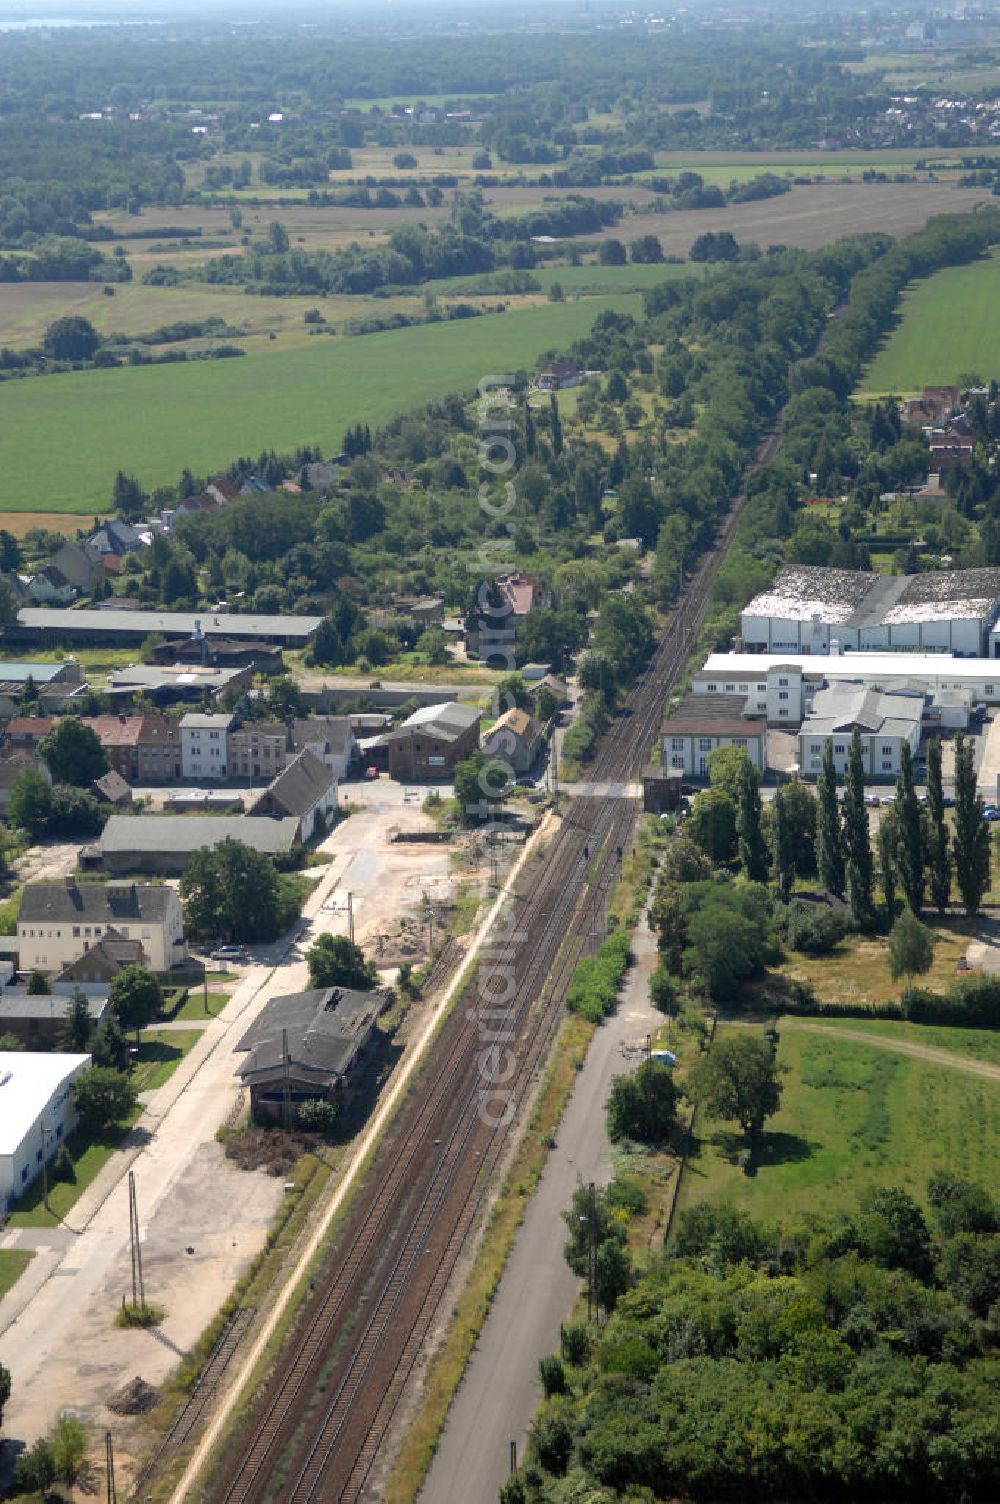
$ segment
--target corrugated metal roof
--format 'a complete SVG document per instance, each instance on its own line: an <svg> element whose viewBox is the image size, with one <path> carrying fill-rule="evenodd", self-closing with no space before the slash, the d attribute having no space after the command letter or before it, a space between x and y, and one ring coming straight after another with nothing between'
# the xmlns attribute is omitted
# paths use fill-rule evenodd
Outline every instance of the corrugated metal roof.
<svg viewBox="0 0 1000 1504"><path fill-rule="evenodd" d="M220 635L231 637L285 637L305 640L315 632L322 618L317 616L242 614L209 611L175 612L143 610L102 610L98 609L58 610L25 606L18 612L18 624L23 627L58 632L101 632L109 634L128 632L144 636L153 634L193 636L197 627L206 636Z"/></svg>

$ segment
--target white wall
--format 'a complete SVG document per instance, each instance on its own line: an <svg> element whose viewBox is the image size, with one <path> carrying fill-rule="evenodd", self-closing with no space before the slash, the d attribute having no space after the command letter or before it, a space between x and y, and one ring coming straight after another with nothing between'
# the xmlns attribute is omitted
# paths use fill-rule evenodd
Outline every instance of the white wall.
<svg viewBox="0 0 1000 1504"><path fill-rule="evenodd" d="M9 1210L11 1205L32 1183L41 1172L43 1135L42 1122L44 1117L46 1159L50 1160L76 1124L77 1118L70 1090L71 1082L91 1064L91 1055L80 1057L67 1057L67 1074L39 1108L38 1115L12 1153L0 1155L0 1211Z"/></svg>
<svg viewBox="0 0 1000 1504"><path fill-rule="evenodd" d="M69 921L46 921L18 922L19 963L22 971L37 969L49 972L58 971L96 944L110 928L127 938L141 940L149 968L155 971L164 971L187 957L186 945L174 943L183 937L183 923L180 902L175 889L166 889L170 894L164 924L135 921L89 924L81 916Z"/></svg>
<svg viewBox="0 0 1000 1504"><path fill-rule="evenodd" d="M754 767L763 772L766 768L766 747L762 746L760 738L708 737L688 736L674 737L666 733L662 738L662 762L664 767L682 771L685 775L696 778L708 777L708 761L713 751L720 747L734 745L744 746Z"/></svg>
<svg viewBox="0 0 1000 1504"><path fill-rule="evenodd" d="M226 731L220 728L212 730L181 727L181 761L183 778L200 782L208 780L224 780L227 776L227 752L228 740Z"/></svg>

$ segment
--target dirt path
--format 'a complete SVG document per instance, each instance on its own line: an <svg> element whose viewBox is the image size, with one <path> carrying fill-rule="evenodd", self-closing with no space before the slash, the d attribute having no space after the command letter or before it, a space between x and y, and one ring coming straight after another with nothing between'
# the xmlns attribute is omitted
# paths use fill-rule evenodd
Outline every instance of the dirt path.
<svg viewBox="0 0 1000 1504"><path fill-rule="evenodd" d="M810 1023L784 1015L779 1021L779 1028L816 1033L882 1048L938 1065L995 1081L1000 1081L1000 1066L937 1048L878 1034L826 1025Z"/></svg>

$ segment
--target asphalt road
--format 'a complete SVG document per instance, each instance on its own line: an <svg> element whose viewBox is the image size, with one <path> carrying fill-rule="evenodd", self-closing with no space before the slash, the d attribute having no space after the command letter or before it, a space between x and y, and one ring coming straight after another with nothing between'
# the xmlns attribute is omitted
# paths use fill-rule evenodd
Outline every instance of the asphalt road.
<svg viewBox="0 0 1000 1504"><path fill-rule="evenodd" d="M648 1004L648 982L656 963L655 938L643 924L636 932L634 943L637 963L631 972L617 1012L595 1036L559 1129L557 1139L521 1227L490 1312L451 1409L420 1498L421 1504L492 1504L508 1472L510 1440L517 1440L519 1459L540 1394L537 1359L558 1349L560 1324L567 1316L580 1287L561 1255L566 1231L561 1217L578 1182L606 1182L612 1175L604 1107L611 1079L631 1068L621 1053L621 1044L638 1042L663 1020Z"/></svg>

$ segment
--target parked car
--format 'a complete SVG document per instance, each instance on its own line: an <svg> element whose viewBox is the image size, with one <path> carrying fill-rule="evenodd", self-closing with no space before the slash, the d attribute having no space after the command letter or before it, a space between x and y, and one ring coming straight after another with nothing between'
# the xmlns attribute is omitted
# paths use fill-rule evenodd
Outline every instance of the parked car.
<svg viewBox="0 0 1000 1504"><path fill-rule="evenodd" d="M890 806L895 804L896 800L896 796L893 792L892 794L883 795L880 801L882 805Z"/></svg>
<svg viewBox="0 0 1000 1504"><path fill-rule="evenodd" d="M378 767L371 765L366 768L364 776L366 780L373 781L378 780L380 775Z"/></svg>
<svg viewBox="0 0 1000 1504"><path fill-rule="evenodd" d="M218 947L211 952L210 959L218 961L243 962L247 961L247 954L244 948L239 945L231 944Z"/></svg>
<svg viewBox="0 0 1000 1504"><path fill-rule="evenodd" d="M880 805L880 799L878 795L873 793L866 793L864 796L864 801L867 806L876 807Z"/></svg>

